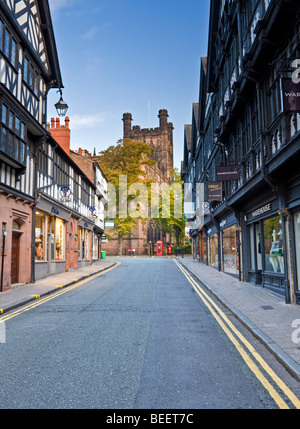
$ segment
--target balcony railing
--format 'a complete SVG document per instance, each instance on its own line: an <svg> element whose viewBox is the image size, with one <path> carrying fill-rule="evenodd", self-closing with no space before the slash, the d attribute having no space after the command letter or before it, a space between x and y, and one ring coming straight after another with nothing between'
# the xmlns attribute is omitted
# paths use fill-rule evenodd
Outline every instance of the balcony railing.
<svg viewBox="0 0 300 429"><path fill-rule="evenodd" d="M253 13L248 26L245 32L245 36L243 42L243 56L250 52L255 41L257 36L257 29L258 23L262 21L265 17L268 10L271 4L275 0L259 0Z"/></svg>

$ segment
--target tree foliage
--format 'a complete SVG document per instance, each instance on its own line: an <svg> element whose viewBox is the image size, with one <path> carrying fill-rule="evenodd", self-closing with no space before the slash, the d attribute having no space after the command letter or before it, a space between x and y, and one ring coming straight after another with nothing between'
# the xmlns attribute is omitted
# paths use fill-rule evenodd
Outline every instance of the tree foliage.
<svg viewBox="0 0 300 429"><path fill-rule="evenodd" d="M180 174L177 168L170 171L170 183L162 191L159 201L159 217L156 222L164 231L169 232L174 236L175 236L177 241L180 242L184 240L185 232L185 227L186 223L183 217L183 213L184 209L183 205L184 201L183 194L183 182L181 178Z"/></svg>
<svg viewBox="0 0 300 429"><path fill-rule="evenodd" d="M147 168L153 168L156 163L151 157L152 151L150 146L143 142L139 142L129 139L123 139L118 141L115 146L111 146L104 151L100 152L98 161L110 185L113 185L116 191L116 210L114 218L115 228L111 231L117 232L119 243L119 255L122 251L122 244L123 238L131 234L132 229L136 227L139 217L133 217L128 214L126 217L120 217L120 205L129 205L135 199L136 195L128 195L129 188L136 184L142 184L149 188L151 181L147 172ZM126 202L120 201L120 176L126 176ZM109 233L107 238L110 238Z"/></svg>

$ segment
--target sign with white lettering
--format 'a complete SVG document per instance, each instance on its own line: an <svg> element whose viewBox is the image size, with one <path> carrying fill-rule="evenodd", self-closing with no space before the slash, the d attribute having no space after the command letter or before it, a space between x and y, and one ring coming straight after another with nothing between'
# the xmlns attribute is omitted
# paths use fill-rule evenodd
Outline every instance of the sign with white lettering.
<svg viewBox="0 0 300 429"><path fill-rule="evenodd" d="M294 80L288 79L282 79L282 92L283 108L285 112L300 112L300 83L296 83L292 81Z"/></svg>
<svg viewBox="0 0 300 429"><path fill-rule="evenodd" d="M252 217L257 217L263 214L272 210L272 206L271 203L268 204L258 209L253 212L252 213Z"/></svg>
<svg viewBox="0 0 300 429"><path fill-rule="evenodd" d="M216 177L217 181L222 182L227 181L238 180L239 178L238 168L235 164L234 166L217 166L216 169Z"/></svg>

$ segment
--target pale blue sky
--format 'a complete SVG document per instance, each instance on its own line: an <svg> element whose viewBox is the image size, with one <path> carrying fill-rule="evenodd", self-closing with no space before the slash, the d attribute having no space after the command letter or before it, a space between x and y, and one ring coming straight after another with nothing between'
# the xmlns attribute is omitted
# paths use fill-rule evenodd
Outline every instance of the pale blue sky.
<svg viewBox="0 0 300 429"><path fill-rule="evenodd" d="M183 151L184 124L191 123L193 102L198 102L200 67L200 58L207 55L207 40L210 0L153 0L149 1L139 0L49 0L64 87L63 98L68 103L71 133L71 149L77 149L81 147L93 152L95 146L98 152L117 142L123 135L122 113L130 112L133 116L133 125L140 125L143 129L148 127L148 115L150 102L150 127L155 129L159 125L157 116L160 109L167 109L169 113L169 121L174 123L174 163L179 169ZM59 97L55 90L51 90L48 99L48 120L57 115L54 106Z"/></svg>

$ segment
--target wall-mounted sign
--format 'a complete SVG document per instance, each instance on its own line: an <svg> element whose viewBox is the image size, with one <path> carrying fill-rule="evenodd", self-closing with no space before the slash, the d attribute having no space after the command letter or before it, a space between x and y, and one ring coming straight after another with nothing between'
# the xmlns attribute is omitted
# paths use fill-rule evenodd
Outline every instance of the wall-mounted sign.
<svg viewBox="0 0 300 429"><path fill-rule="evenodd" d="M283 108L285 112L300 112L300 83L296 83L291 79L283 79L281 80L282 88L282 94Z"/></svg>
<svg viewBox="0 0 300 429"><path fill-rule="evenodd" d="M217 166L216 169L216 180L219 182L229 181L234 180L238 180L239 178L238 167L236 166Z"/></svg>
<svg viewBox="0 0 300 429"><path fill-rule="evenodd" d="M114 220L105 220L104 224L104 228L107 229L113 229L115 226Z"/></svg>
<svg viewBox="0 0 300 429"><path fill-rule="evenodd" d="M51 213L57 215L59 215L59 210L55 207L53 206L51 210Z"/></svg>
<svg viewBox="0 0 300 429"><path fill-rule="evenodd" d="M252 217L256 217L261 215L272 210L272 206L271 203L268 204L258 209L253 212L252 213Z"/></svg>
<svg viewBox="0 0 300 429"><path fill-rule="evenodd" d="M202 216L209 216L211 215L210 204L209 202L203 202L202 205Z"/></svg>
<svg viewBox="0 0 300 429"><path fill-rule="evenodd" d="M220 228L224 228L226 226L227 222L227 220L223 219L225 220L222 220L220 224Z"/></svg>
<svg viewBox="0 0 300 429"><path fill-rule="evenodd" d="M89 207L90 215L89 213L89 218L92 219L96 218L96 208L94 207Z"/></svg>
<svg viewBox="0 0 300 429"><path fill-rule="evenodd" d="M220 182L208 182L207 185L208 197L208 201L222 201L223 199L222 183Z"/></svg>
<svg viewBox="0 0 300 429"><path fill-rule="evenodd" d="M71 194L71 190L69 186L61 186L60 193L61 197L60 201L63 203L66 203L71 202L71 197L70 199Z"/></svg>

